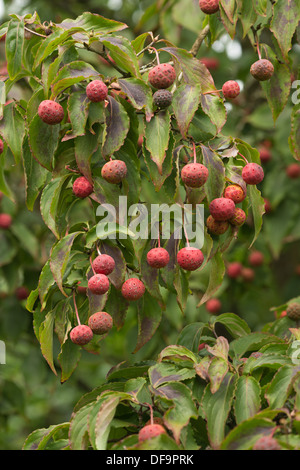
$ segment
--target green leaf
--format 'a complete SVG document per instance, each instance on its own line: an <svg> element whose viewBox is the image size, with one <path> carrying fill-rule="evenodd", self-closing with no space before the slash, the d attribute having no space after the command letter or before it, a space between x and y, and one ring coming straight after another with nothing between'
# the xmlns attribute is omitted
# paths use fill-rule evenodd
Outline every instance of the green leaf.
<svg viewBox="0 0 300 470"><path fill-rule="evenodd" d="M201 89L200 85L196 86L192 86L188 84L181 84L175 91L173 95L172 107L177 121L177 123L183 137L185 137L189 127L190 122L191 122L198 107L200 102L201 95L200 93Z"/></svg>
<svg viewBox="0 0 300 470"><path fill-rule="evenodd" d="M234 409L237 425L244 421L254 416L259 411L260 407L260 395L261 391L260 386L256 379L250 376L244 376L244 375L238 378L236 389L236 396Z"/></svg>
<svg viewBox="0 0 300 470"><path fill-rule="evenodd" d="M270 80L266 80L265 82L261 82L261 85L266 95L270 108L271 108L274 122L275 122L280 114L283 110L287 103L290 95L291 83L291 72L290 68L287 64L279 62L275 54L269 46L262 44L261 49L263 57L271 61L274 67L274 73Z"/></svg>
<svg viewBox="0 0 300 470"><path fill-rule="evenodd" d="M153 113L152 94L151 88L142 80L137 78L128 78L126 79L118 79L118 83L123 91L128 97L134 108L138 110L145 109L146 115L150 117Z"/></svg>
<svg viewBox="0 0 300 470"><path fill-rule="evenodd" d="M82 136L77 136L75 140L75 157L78 168L81 174L86 177L86 179L92 183L91 159L98 148L99 143L97 134L93 134L86 130Z"/></svg>
<svg viewBox="0 0 300 470"><path fill-rule="evenodd" d="M198 323L193 323L186 325L180 333L177 340L177 344L184 346L194 353L198 353L198 347L201 342L201 338L203 334L203 331L205 327L205 323L201 322L196 322Z"/></svg>
<svg viewBox="0 0 300 470"><path fill-rule="evenodd" d="M275 428L275 424L273 420L275 418L279 411L274 411L264 410L248 420L242 422L232 430L231 430L222 443L221 450L250 450L259 438L270 435Z"/></svg>
<svg viewBox="0 0 300 470"><path fill-rule="evenodd" d="M219 389L222 383L222 382L228 371L229 365L228 367L228 362L223 359L220 357L214 357L211 361L208 367L207 374L210 380L210 389L212 394L216 393Z"/></svg>
<svg viewBox="0 0 300 470"><path fill-rule="evenodd" d="M166 157L166 151L168 147L170 131L170 116L168 111L160 111L152 117L151 121L146 125L145 134L145 145L150 154L152 160L157 166L159 174L163 174L163 164Z"/></svg>
<svg viewBox="0 0 300 470"><path fill-rule="evenodd" d="M63 66L59 71L51 85L51 90L52 90L50 99L54 100L57 96L60 93L67 88L77 83L84 81L89 78L98 77L99 73L89 64L83 61L74 61Z"/></svg>
<svg viewBox="0 0 300 470"><path fill-rule="evenodd" d="M79 16L75 19L67 19L63 20L61 24L57 24L58 27L68 30L71 28L80 28L83 30L91 32L98 34L105 34L122 30L127 28L127 24L108 19L100 15L88 12L84 12L83 14Z"/></svg>
<svg viewBox="0 0 300 470"><path fill-rule="evenodd" d="M38 289L39 297L41 304L41 310L45 309L46 303L46 298L50 288L54 285L55 281L53 277L53 275L50 269L50 261L48 260L45 264L41 271L40 277L39 278Z"/></svg>
<svg viewBox="0 0 300 470"><path fill-rule="evenodd" d="M101 43L108 49L111 57L121 69L137 78L142 78L139 69L139 64L137 56L130 42L127 38L123 37L115 36L108 36L100 39Z"/></svg>
<svg viewBox="0 0 300 470"><path fill-rule="evenodd" d="M46 314L45 320L41 325L39 331L39 339L42 353L52 371L57 375L57 373L53 361L53 330L55 314L55 309Z"/></svg>
<svg viewBox="0 0 300 470"><path fill-rule="evenodd" d="M49 125L43 122L37 114L36 114L29 124L29 143L31 151L33 156L39 164L51 172L53 168L53 163L54 155L58 145L59 137L60 125Z"/></svg>
<svg viewBox="0 0 300 470"><path fill-rule="evenodd" d="M201 106L204 113L209 117L211 122L216 128L216 134L220 133L227 120L227 112L223 101L221 97L214 94L201 94Z"/></svg>
<svg viewBox="0 0 300 470"><path fill-rule="evenodd" d="M268 333L259 332L255 332L245 336L236 339L230 343L230 350L234 353L236 357L241 357L248 351L257 351L263 346L267 344L274 343L282 343L282 340L276 336Z"/></svg>
<svg viewBox="0 0 300 470"><path fill-rule="evenodd" d="M274 409L283 407L291 392L293 388L295 381L300 374L300 366L283 365L277 372L272 380L267 387L266 390L265 396L269 404L270 408Z"/></svg>
<svg viewBox="0 0 300 470"><path fill-rule="evenodd" d="M70 430L69 432L70 446L72 450L87 450L89 445L88 436L88 417L91 410L94 404L94 402L80 408L77 412L72 415L70 422Z"/></svg>
<svg viewBox="0 0 300 470"><path fill-rule="evenodd" d="M171 364L165 363L161 363L154 366L150 367L148 372L151 384L155 389L162 385L169 382L174 382L187 380L193 378L196 374L195 370L188 368L184 368L180 365Z"/></svg>
<svg viewBox="0 0 300 470"><path fill-rule="evenodd" d="M22 66L22 58L24 42L24 20L19 21L18 19L11 19L9 23L6 35L5 46L5 51L7 62L7 67L10 79L14 79L18 74L21 70Z"/></svg>
<svg viewBox="0 0 300 470"><path fill-rule="evenodd" d="M197 306L203 305L208 299L212 297L221 285L222 284L225 272L225 264L223 258L222 253L216 252L214 256L210 259L209 263L210 269L209 281L205 291L200 301Z"/></svg>
<svg viewBox="0 0 300 470"><path fill-rule="evenodd" d="M110 96L108 96L107 99L109 101L109 105L107 107L106 126L104 131L102 147L102 151L103 157L107 159L111 155L115 152L120 149L124 142L129 130L130 121L127 113L123 106L120 103Z"/></svg>
<svg viewBox="0 0 300 470"><path fill-rule="evenodd" d="M18 111L13 102L4 107L2 120L0 122L0 134L7 144L14 156L16 163L17 163L21 160L22 150L22 141L25 134L25 124L24 119Z"/></svg>
<svg viewBox="0 0 300 470"><path fill-rule="evenodd" d="M254 8L257 13L262 16L266 16L267 10L267 6L268 0L252 0Z"/></svg>
<svg viewBox="0 0 300 470"><path fill-rule="evenodd" d="M299 22L300 18L300 14L299 5L297 0L277 0L273 5L273 17L271 22L270 29L273 33L277 40L280 48L284 56L286 56L291 48L292 44L292 39Z"/></svg>
<svg viewBox="0 0 300 470"><path fill-rule="evenodd" d="M138 335L134 353L140 350L153 336L159 325L161 321L162 315L162 311L160 306L156 300L146 291L144 295L139 303L138 308Z"/></svg>
<svg viewBox="0 0 300 470"><path fill-rule="evenodd" d="M63 278L67 265L70 256L70 252L73 244L77 236L84 232L74 232L66 236L57 242L53 247L51 251L50 260L50 268L54 278L61 292L67 297L68 297L63 288Z"/></svg>
<svg viewBox="0 0 300 470"><path fill-rule="evenodd" d="M263 221L263 217L262 217L265 212L265 203L264 199L261 195L261 193L255 185L251 185L248 191L250 201L253 215L254 227L254 236L252 240L251 244L249 248L254 244L257 239L262 227Z"/></svg>
<svg viewBox="0 0 300 470"><path fill-rule="evenodd" d="M294 105L291 116L291 131L289 139L289 146L294 158L299 161L300 161L300 107Z"/></svg>
<svg viewBox="0 0 300 470"><path fill-rule="evenodd" d="M233 338L237 338L242 337L247 335L252 332L251 331L249 327L245 321L241 318L235 314L231 313L226 313L219 315L214 323L214 325L218 323L221 323L231 335Z"/></svg>
<svg viewBox="0 0 300 470"><path fill-rule="evenodd" d="M143 153L146 165L150 174L151 180L155 187L156 191L159 191L163 186L168 177L171 175L173 167L173 156L174 138L172 132L169 137L168 147L163 157L163 161L161 169L153 159L150 152L146 149L145 141L143 144ZM155 147L155 142L152 141L153 147ZM167 136L167 134L164 135Z"/></svg>
<svg viewBox="0 0 300 470"><path fill-rule="evenodd" d="M222 159L214 152L207 147L202 145L203 164L208 168L209 174L208 178L205 184L205 190L207 195L208 203L210 203L214 199L222 196L225 185L225 168Z"/></svg>
<svg viewBox="0 0 300 470"><path fill-rule="evenodd" d="M206 387L201 404L201 406L207 421L207 429L210 442L213 449L219 449L225 436L225 426L231 407L234 395L235 383L235 376L228 372L216 393L212 393L209 386Z"/></svg>
<svg viewBox="0 0 300 470"><path fill-rule="evenodd" d="M173 362L181 365L187 367L192 367L196 364L198 359L196 355L184 346L174 345L170 345L163 349L159 355L158 362L167 361Z"/></svg>
<svg viewBox="0 0 300 470"><path fill-rule="evenodd" d="M23 149L22 156L24 171L25 178L26 196L26 205L28 209L32 211L36 200L40 192L44 186L48 178L49 174L48 170L41 166L33 157L29 146L27 136L23 143Z"/></svg>

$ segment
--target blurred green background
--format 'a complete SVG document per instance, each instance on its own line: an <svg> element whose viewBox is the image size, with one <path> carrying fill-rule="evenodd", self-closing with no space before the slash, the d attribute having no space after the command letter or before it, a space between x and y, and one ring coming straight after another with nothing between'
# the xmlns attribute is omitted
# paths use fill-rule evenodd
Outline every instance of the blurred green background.
<svg viewBox="0 0 300 470"><path fill-rule="evenodd" d="M80 364L70 379L62 385L57 377L50 370L40 351L39 345L34 335L31 315L25 308L26 300L22 299L17 289L25 286L28 291L36 287L41 268L47 259L53 239L42 220L37 207L32 213L27 210L24 201L24 183L21 170L11 161L0 161L0 178L8 184L15 202L5 195L1 202L1 211L14 215L14 225L9 233L0 232L0 338L6 344L6 364L0 364L0 449L20 449L27 435L35 429L69 420L74 405L81 396L105 380L105 376L110 368L125 360L132 362L154 358L163 347L176 341L177 335L186 324L201 320L206 321L211 317L204 306L197 308L202 289L205 285L203 273L200 280L196 272L192 274L191 284L194 294L189 297L185 315L179 310L175 297L163 291L167 303L162 322L154 338L136 354L132 354L137 334L135 306L129 308L124 328L117 333L114 329L102 344L101 354L96 356L83 351ZM263 229L253 248L262 252L264 256L263 264L254 268L249 261L249 242L253 235L251 217L240 232L226 256L227 263L236 261L253 270L254 277L250 282L241 277L232 280L226 273L222 286L216 294L222 304L221 313L232 312L244 318L254 331L275 318L271 308L299 295L300 271L300 206L299 201L300 179L290 179L285 171L294 160L289 148L290 116L293 104L289 98L285 109L274 126L272 115L259 84L249 77L249 69L256 56L249 42L241 39L241 33L233 40L225 33L210 47L203 43L198 57L214 59L208 66L219 89L226 80L234 79L239 81L243 94L233 103L227 103L228 120L222 133L239 137L258 149L266 140L270 153L270 161L263 163L266 178L260 187L263 196L270 201L271 211L265 215ZM1 22L5 22L10 13L24 14L37 11L42 21L59 22L65 18L74 18L86 10L127 23L130 30L123 32L131 39L142 32L151 31L179 46L189 50L196 39L200 26L197 16L198 1L189 0L165 1L134 0L76 1L69 0L48 2L43 0L27 1L18 0L2 2ZM294 76L297 77L300 45L294 44L291 56L294 61ZM4 43L0 42L0 75L5 75ZM13 91L15 98L22 94L22 86ZM153 203L157 195L153 190Z"/></svg>

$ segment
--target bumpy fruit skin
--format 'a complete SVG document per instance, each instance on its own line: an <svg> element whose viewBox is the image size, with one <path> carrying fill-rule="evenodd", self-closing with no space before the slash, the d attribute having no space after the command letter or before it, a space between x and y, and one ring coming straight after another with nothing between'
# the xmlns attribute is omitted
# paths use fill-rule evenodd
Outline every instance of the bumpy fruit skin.
<svg viewBox="0 0 300 470"><path fill-rule="evenodd" d="M235 212L234 217L229 220L230 224L236 226L241 226L245 223L246 219L246 213L240 208L235 208Z"/></svg>
<svg viewBox="0 0 300 470"><path fill-rule="evenodd" d="M265 59L261 59L252 64L252 65L250 69L250 73L251 73L253 77L259 81L264 81L269 80L272 76L274 72L274 67L272 63L269 60Z"/></svg>
<svg viewBox="0 0 300 470"><path fill-rule="evenodd" d="M85 325L78 325L71 330L70 334L70 338L72 342L78 345L84 345L89 343L93 337L93 333L89 326Z"/></svg>
<svg viewBox="0 0 300 470"><path fill-rule="evenodd" d="M241 186L237 184L233 184L228 186L227 186L224 192L224 197L230 199L236 204L240 203L246 198L246 194Z"/></svg>
<svg viewBox="0 0 300 470"><path fill-rule="evenodd" d="M174 82L176 78L176 73L174 67L167 63L163 63L156 66L150 70L148 77L149 82L154 88L161 89L165 89L170 87Z"/></svg>
<svg viewBox="0 0 300 470"><path fill-rule="evenodd" d="M101 80L94 80L88 84L86 88L86 94L89 100L93 102L99 102L104 101L107 97L108 93L108 89L104 82Z"/></svg>
<svg viewBox="0 0 300 470"><path fill-rule="evenodd" d="M211 298L213 299L208 300L205 305L208 312L212 314L217 314L221 311L222 305L219 299Z"/></svg>
<svg viewBox="0 0 300 470"><path fill-rule="evenodd" d="M239 277L241 275L242 271L242 267L241 263L237 262L233 262L229 264L227 268L227 274L231 279L235 279Z"/></svg>
<svg viewBox="0 0 300 470"><path fill-rule="evenodd" d="M139 432L138 438L140 443L148 439L158 436L162 434L166 434L166 431L164 427L159 424L151 424L144 426Z"/></svg>
<svg viewBox="0 0 300 470"><path fill-rule="evenodd" d="M256 267L261 266L264 262L264 256L262 252L258 251L253 251L249 256L248 261L249 259L249 264Z"/></svg>
<svg viewBox="0 0 300 470"><path fill-rule="evenodd" d="M0 154L3 153L4 145L3 141L0 139Z"/></svg>
<svg viewBox="0 0 300 470"><path fill-rule="evenodd" d="M0 216L0 229L4 229L5 230L9 229L12 223L12 218L9 214L3 213L1 213Z"/></svg>
<svg viewBox="0 0 300 470"><path fill-rule="evenodd" d="M266 163L270 161L272 158L272 154L269 148L265 147L261 147L259 150L260 154L260 159L262 163Z"/></svg>
<svg viewBox="0 0 300 470"><path fill-rule="evenodd" d="M300 165L297 163L292 163L286 168L286 172L287 176L291 179L296 179L300 177Z"/></svg>
<svg viewBox="0 0 300 470"><path fill-rule="evenodd" d="M88 281L88 288L91 292L92 293L96 295L102 295L108 291L109 289L109 281L106 275L102 274L94 274Z"/></svg>
<svg viewBox="0 0 300 470"><path fill-rule="evenodd" d="M204 260L204 257L202 251L198 249L190 247L185 247L178 251L177 256L177 261L180 267L188 271L193 271L199 268L202 264Z"/></svg>
<svg viewBox="0 0 300 470"><path fill-rule="evenodd" d="M300 304L295 303L291 303L286 310L288 318L292 319L292 320L296 321L300 320Z"/></svg>
<svg viewBox="0 0 300 470"><path fill-rule="evenodd" d="M223 197L219 198L217 198L211 201L209 208L210 213L215 220L220 221L227 221L233 217L234 217L235 213L235 206L234 202L230 199Z"/></svg>
<svg viewBox="0 0 300 470"><path fill-rule="evenodd" d="M211 215L209 215L206 222L207 227L209 232L214 235L221 235L225 233L228 230L229 226L229 222L227 221L218 221L214 219Z"/></svg>
<svg viewBox="0 0 300 470"><path fill-rule="evenodd" d="M109 255L105 254L99 254L94 260L92 264L94 270L96 274L103 274L107 276L108 275L112 273L115 267L115 262L113 258Z"/></svg>
<svg viewBox="0 0 300 470"><path fill-rule="evenodd" d="M216 13L219 9L219 0L199 0L199 6L202 11L207 14L212 14Z"/></svg>
<svg viewBox="0 0 300 470"><path fill-rule="evenodd" d="M40 104L38 108L38 114L41 120L46 123L50 125L53 125L58 124L63 120L64 116L64 111L62 106L58 103L52 100L45 100L40 103Z"/></svg>
<svg viewBox="0 0 300 470"><path fill-rule="evenodd" d="M127 173L127 168L125 163L121 160L111 160L104 165L101 172L102 177L108 182L114 184L118 184L126 177Z"/></svg>
<svg viewBox="0 0 300 470"><path fill-rule="evenodd" d="M130 278L125 281L122 286L121 292L123 297L128 300L131 301L135 301L139 299L144 295L145 291L145 287L143 282L136 278Z"/></svg>
<svg viewBox="0 0 300 470"><path fill-rule="evenodd" d="M97 312L90 316L88 321L88 325L91 329L93 333L94 334L98 335L102 335L109 332L111 329L113 325L113 320L111 316L111 315L106 312Z"/></svg>
<svg viewBox="0 0 300 470"><path fill-rule="evenodd" d="M245 182L250 185L256 185L262 182L264 178L264 172L261 166L255 163L250 163L246 164L242 171L242 177Z"/></svg>
<svg viewBox="0 0 300 470"><path fill-rule="evenodd" d="M172 103L173 96L171 92L167 90L163 89L159 89L161 90L157 90L153 95L153 101L156 107L157 106L159 108L164 109L170 106Z"/></svg>
<svg viewBox="0 0 300 470"><path fill-rule="evenodd" d="M208 179L209 173L208 169L203 165L199 163L189 163L182 168L181 173L181 178L184 184L189 187L194 188L198 188L204 185Z"/></svg>
<svg viewBox="0 0 300 470"><path fill-rule="evenodd" d="M281 446L279 444L273 437L269 436L263 436L254 444L253 449L254 450L281 450Z"/></svg>
<svg viewBox="0 0 300 470"><path fill-rule="evenodd" d="M88 197L93 191L93 187L91 183L83 176L76 178L76 180L74 181L72 189L75 196L82 199Z"/></svg>
<svg viewBox="0 0 300 470"><path fill-rule="evenodd" d="M165 248L157 247L159 248L154 248L150 250L147 254L147 261L150 266L157 269L165 267L169 263L170 257L168 252Z"/></svg>
<svg viewBox="0 0 300 470"><path fill-rule="evenodd" d="M227 99L235 99L240 93L240 88L239 84L235 81L233 80L229 80L223 84L222 90L224 98Z"/></svg>

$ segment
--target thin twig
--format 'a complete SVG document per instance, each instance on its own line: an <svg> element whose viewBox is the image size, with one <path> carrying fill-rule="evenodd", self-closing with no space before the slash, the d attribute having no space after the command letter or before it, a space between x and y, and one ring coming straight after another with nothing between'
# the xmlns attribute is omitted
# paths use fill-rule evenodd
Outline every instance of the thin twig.
<svg viewBox="0 0 300 470"><path fill-rule="evenodd" d="M201 46L203 41L208 34L210 30L209 25L206 25L204 29L200 31L200 32L190 51L190 52L193 56L195 58Z"/></svg>

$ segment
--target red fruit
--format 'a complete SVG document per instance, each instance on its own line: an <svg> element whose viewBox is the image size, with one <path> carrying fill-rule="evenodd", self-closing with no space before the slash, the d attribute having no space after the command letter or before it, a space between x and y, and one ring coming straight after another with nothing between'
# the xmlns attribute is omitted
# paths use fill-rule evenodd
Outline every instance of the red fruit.
<svg viewBox="0 0 300 470"><path fill-rule="evenodd" d="M154 88L161 89L165 89L170 87L174 82L176 78L176 73L174 68L172 65L165 63L156 66L150 70L148 77L149 82Z"/></svg>
<svg viewBox="0 0 300 470"><path fill-rule="evenodd" d="M198 350L199 351L200 351L204 349L205 349L206 345L205 343L201 343L200 345L199 343Z"/></svg>
<svg viewBox="0 0 300 470"><path fill-rule="evenodd" d="M29 291L28 290L25 286L20 286L22 287L18 287L15 292L17 299L21 301L27 299L28 295L29 295Z"/></svg>
<svg viewBox="0 0 300 470"><path fill-rule="evenodd" d="M263 181L264 177L264 172L261 166L255 163L250 163L246 164L242 171L242 177L245 182L250 185L256 185Z"/></svg>
<svg viewBox="0 0 300 470"><path fill-rule="evenodd" d="M145 287L143 283L143 282L136 278L130 278L123 283L122 287L121 292L124 298L128 299L126 300L134 301L139 299L144 295L145 291Z"/></svg>
<svg viewBox="0 0 300 470"><path fill-rule="evenodd" d="M4 145L3 140L0 139L0 154L3 153Z"/></svg>
<svg viewBox="0 0 300 470"><path fill-rule="evenodd" d="M246 198L246 194L241 186L237 184L234 184L227 186L224 193L224 197L230 199L236 204L237 204L241 202Z"/></svg>
<svg viewBox="0 0 300 470"><path fill-rule="evenodd" d="M190 247L185 247L180 250L177 254L177 261L180 267L188 271L193 271L199 268L202 264L204 260L204 257L202 251L196 248Z"/></svg>
<svg viewBox="0 0 300 470"><path fill-rule="evenodd" d="M266 163L271 160L272 156L271 152L270 152L269 148L265 147L261 147L259 150L260 154L260 159L262 163Z"/></svg>
<svg viewBox="0 0 300 470"><path fill-rule="evenodd" d="M239 277L241 275L242 271L242 267L241 263L237 262L233 262L229 264L227 268L227 274L230 278L235 279Z"/></svg>
<svg viewBox="0 0 300 470"><path fill-rule="evenodd" d="M199 4L200 8L204 13L208 14L212 14L216 13L219 9L219 0L199 0Z"/></svg>
<svg viewBox="0 0 300 470"><path fill-rule="evenodd" d="M256 266L254 267L261 266L264 262L264 254L259 251L253 251L249 256L249 258L248 259L251 266Z"/></svg>
<svg viewBox="0 0 300 470"><path fill-rule="evenodd" d="M139 432L138 438L140 443L148 439L158 436L162 434L166 434L166 431L164 427L159 424L151 424L144 426Z"/></svg>
<svg viewBox="0 0 300 470"><path fill-rule="evenodd" d="M231 219L235 214L235 206L234 202L230 199L223 197L219 198L217 198L212 201L209 206L209 210L213 218L218 221L222 220L225 221Z"/></svg>
<svg viewBox="0 0 300 470"><path fill-rule="evenodd" d="M41 120L46 123L50 125L53 125L58 124L63 120L64 116L64 111L62 106L58 103L52 100L45 100L40 103L40 104L38 108L38 114Z"/></svg>
<svg viewBox="0 0 300 470"><path fill-rule="evenodd" d="M154 248L150 250L147 254L147 261L150 266L154 268L162 268L166 266L169 262L170 258L168 251L164 248L158 247L159 248Z"/></svg>
<svg viewBox="0 0 300 470"><path fill-rule="evenodd" d="M243 268L241 274L242 277L244 281L248 282L252 282L253 281L255 277L255 273L253 269L251 268Z"/></svg>
<svg viewBox="0 0 300 470"><path fill-rule="evenodd" d="M3 213L1 213L0 216L0 229L9 229L12 223L12 218L9 214Z"/></svg>
<svg viewBox="0 0 300 470"><path fill-rule="evenodd" d="M102 177L108 182L113 184L117 184L119 183L126 177L127 173L127 168L125 163L121 160L111 160L104 165L101 172Z"/></svg>
<svg viewBox="0 0 300 470"><path fill-rule="evenodd" d="M101 80L94 80L88 84L86 88L86 94L90 101L95 102L99 102L104 101L107 97L108 93L108 89L104 82Z"/></svg>
<svg viewBox="0 0 300 470"><path fill-rule="evenodd" d="M218 314L220 311L222 307L222 305L219 299L211 298L213 299L208 300L205 305L208 312L212 314Z"/></svg>
<svg viewBox="0 0 300 470"><path fill-rule="evenodd" d="M73 184L73 192L75 196L81 198L85 198L89 196L93 191L93 187L91 183L83 176L81 176L76 179Z"/></svg>
<svg viewBox="0 0 300 470"><path fill-rule="evenodd" d="M253 449L254 450L281 450L281 446L279 444L273 437L269 436L263 436L254 444Z"/></svg>
<svg viewBox="0 0 300 470"><path fill-rule="evenodd" d="M268 199L264 198L265 206L265 213L270 213L272 211L272 207L270 201Z"/></svg>
<svg viewBox="0 0 300 470"><path fill-rule="evenodd" d="M214 70L218 69L220 64L218 59L216 58L206 57L204 57L200 59L200 62L204 64L209 70Z"/></svg>
<svg viewBox="0 0 300 470"><path fill-rule="evenodd" d="M109 289L109 281L106 275L102 274L94 274L88 281L88 288L91 292L92 293L96 295L102 295L108 291Z"/></svg>
<svg viewBox="0 0 300 470"><path fill-rule="evenodd" d="M287 311L285 310L281 312L280 317L281 318L282 318L286 316L287 316Z"/></svg>
<svg viewBox="0 0 300 470"><path fill-rule="evenodd" d="M250 72L254 78L258 80L259 81L264 81L269 80L272 76L274 72L274 67L272 63L269 60L265 59L260 59L251 65Z"/></svg>
<svg viewBox="0 0 300 470"><path fill-rule="evenodd" d="M93 337L93 333L89 326L85 325L78 325L71 330L70 334L70 338L72 342L78 345L84 345L90 342Z"/></svg>
<svg viewBox="0 0 300 470"><path fill-rule="evenodd" d="M94 270L96 274L103 274L107 276L108 275L112 273L115 267L115 262L113 258L109 255L105 254L99 254L94 260L92 264L93 266L93 270Z"/></svg>
<svg viewBox="0 0 300 470"><path fill-rule="evenodd" d="M229 222L227 221L218 221L214 219L211 215L209 215L206 222L207 227L209 232L214 235L221 235L225 233L228 230L229 226Z"/></svg>
<svg viewBox="0 0 300 470"><path fill-rule="evenodd" d="M192 188L198 188L204 185L206 182L208 178L209 172L207 168L203 165L199 163L191 163L184 166L181 171L181 178L185 185Z"/></svg>
<svg viewBox="0 0 300 470"><path fill-rule="evenodd" d="M246 213L240 208L235 208L235 213L233 217L229 220L230 224L234 225L235 226L241 226L245 223L246 217Z"/></svg>
<svg viewBox="0 0 300 470"><path fill-rule="evenodd" d="M99 335L105 334L105 333L109 332L113 325L113 320L111 316L111 315L106 312L97 312L90 316L88 321L88 325L91 329L94 334Z"/></svg>
<svg viewBox="0 0 300 470"><path fill-rule="evenodd" d="M239 84L235 81L231 80L229 81L228 81L223 84L222 91L225 99L233 99L237 97L240 93L240 88Z"/></svg>
<svg viewBox="0 0 300 470"><path fill-rule="evenodd" d="M290 164L286 169L286 173L288 177L292 179L296 179L300 177L300 165L297 163L292 163L294 164Z"/></svg>

